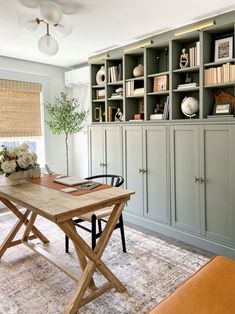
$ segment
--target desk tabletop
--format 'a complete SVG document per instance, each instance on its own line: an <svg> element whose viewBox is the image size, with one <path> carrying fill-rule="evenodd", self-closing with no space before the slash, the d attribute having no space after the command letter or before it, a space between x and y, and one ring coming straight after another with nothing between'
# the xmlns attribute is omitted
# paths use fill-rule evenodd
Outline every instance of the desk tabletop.
<svg viewBox="0 0 235 314"><path fill-rule="evenodd" d="M58 222L64 221L82 214L119 203L128 201L134 192L126 190L121 188L111 187L103 190L92 192L88 194L76 196L39 185L27 182L15 186L7 185L4 179L0 179L0 201L1 197L24 207L48 219L57 223Z"/></svg>

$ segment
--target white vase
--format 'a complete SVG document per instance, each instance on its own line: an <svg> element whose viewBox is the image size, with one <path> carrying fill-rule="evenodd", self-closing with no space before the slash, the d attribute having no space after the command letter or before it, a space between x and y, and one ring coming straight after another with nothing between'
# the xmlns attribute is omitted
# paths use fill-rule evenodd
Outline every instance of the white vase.
<svg viewBox="0 0 235 314"><path fill-rule="evenodd" d="M14 172L9 175L10 176L5 177L5 180L8 185L18 185L24 183L26 179L31 178L41 177L40 176L40 168L34 168L36 169L31 169L27 170Z"/></svg>
<svg viewBox="0 0 235 314"><path fill-rule="evenodd" d="M105 82L105 68L106 67L102 66L101 67L97 73L96 76L96 81L98 85L104 84Z"/></svg>

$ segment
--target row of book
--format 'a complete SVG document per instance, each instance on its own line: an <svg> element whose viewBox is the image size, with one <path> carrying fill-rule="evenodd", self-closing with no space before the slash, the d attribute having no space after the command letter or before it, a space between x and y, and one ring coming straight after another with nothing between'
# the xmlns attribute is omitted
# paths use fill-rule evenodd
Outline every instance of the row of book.
<svg viewBox="0 0 235 314"><path fill-rule="evenodd" d="M200 64L200 42L198 42L200 41L196 42L196 46L191 48L189 48L189 65L190 67L199 66Z"/></svg>
<svg viewBox="0 0 235 314"><path fill-rule="evenodd" d="M222 83L235 82L235 64L226 63L219 67L211 68L207 69L204 71L205 81L205 85L220 84Z"/></svg>
<svg viewBox="0 0 235 314"><path fill-rule="evenodd" d="M123 79L122 74L122 65L120 62L117 66L113 66L108 68L108 81L109 83L113 83L119 81L121 81Z"/></svg>
<svg viewBox="0 0 235 314"><path fill-rule="evenodd" d="M167 96L166 103L165 101L163 113L155 114L151 114L150 116L150 120L168 120L169 116L169 96Z"/></svg>

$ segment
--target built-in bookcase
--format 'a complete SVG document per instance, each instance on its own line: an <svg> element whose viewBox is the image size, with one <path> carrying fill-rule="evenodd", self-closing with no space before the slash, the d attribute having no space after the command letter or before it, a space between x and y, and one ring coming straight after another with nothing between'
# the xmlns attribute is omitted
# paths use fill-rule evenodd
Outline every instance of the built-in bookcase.
<svg viewBox="0 0 235 314"><path fill-rule="evenodd" d="M199 102L199 111L197 115L194 119L207 119L207 115L212 115L214 106L216 91L223 90L235 95L235 81L223 82L220 83L218 78L216 83L208 84L205 70L213 68L223 67L228 63L235 66L235 57L234 28L235 12L231 12L220 16L209 19L215 21L214 25L199 31L191 31L179 36L175 36L176 30L148 38L149 44L141 48L141 44L137 48L130 49L132 45L108 52L109 55L106 60L93 63L91 58L92 105L92 122L98 122L94 112L95 108L100 107L103 115L102 122L113 122L114 118L115 108L120 108L123 113L123 122L133 121L136 114L143 113L144 121L148 122L155 109L157 104L165 104L169 99L169 120L182 120L189 119L182 113L181 106L182 100L186 97L195 97ZM226 60L215 61L215 41L221 39L228 37L233 37L233 54L231 58ZM97 85L96 80L96 74L102 64L106 70L106 80L104 85ZM110 80L110 67L120 68L123 74L115 80ZM180 60L183 48L188 55L189 63L185 68L180 66ZM167 87L159 90L154 87L158 78L166 78L167 82ZM134 77L133 72L134 68L140 64L144 65L144 75L139 77ZM102 99L97 99L97 90L105 89L105 97ZM120 86L123 90L123 94L118 96L114 94ZM194 86L182 88L182 85L188 83L194 83ZM135 92L130 94L130 86Z"/></svg>

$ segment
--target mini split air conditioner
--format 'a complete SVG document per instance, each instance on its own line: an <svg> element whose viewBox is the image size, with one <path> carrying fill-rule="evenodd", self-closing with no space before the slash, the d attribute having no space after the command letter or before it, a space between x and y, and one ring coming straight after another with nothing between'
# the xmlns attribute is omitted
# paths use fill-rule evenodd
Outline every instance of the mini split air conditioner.
<svg viewBox="0 0 235 314"><path fill-rule="evenodd" d="M77 86L81 85L90 84L90 68L89 66L85 66L85 67L80 68L66 72L65 73L65 85L69 87L73 86Z"/></svg>

